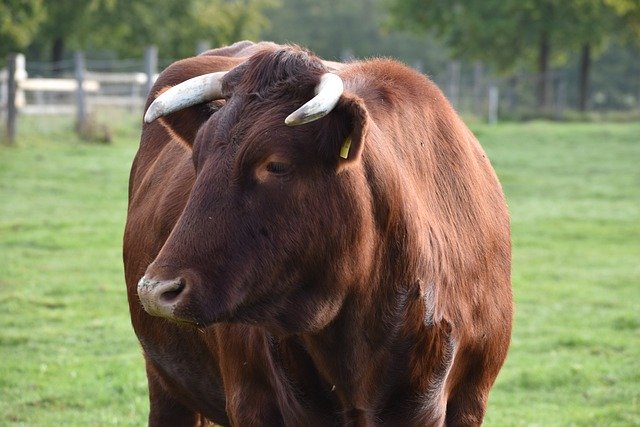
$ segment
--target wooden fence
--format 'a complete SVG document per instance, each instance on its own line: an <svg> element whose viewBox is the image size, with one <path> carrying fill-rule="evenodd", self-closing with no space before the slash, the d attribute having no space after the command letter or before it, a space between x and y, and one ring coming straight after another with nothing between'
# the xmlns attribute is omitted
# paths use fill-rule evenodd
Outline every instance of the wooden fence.
<svg viewBox="0 0 640 427"><path fill-rule="evenodd" d="M104 107L118 107L141 113L146 97L157 76L158 60L156 47L149 47L146 51L144 60L127 62L125 68L138 68L139 70L118 71L118 61L98 61L86 62L83 52L77 52L72 63L55 65L59 68L57 77L32 76L27 72L28 66L24 54L14 54L9 56L7 69L0 71L0 115L5 123L5 138L10 145L15 139L15 122L18 115L48 114L65 115L76 115L77 126L82 125L94 109ZM41 74L48 74L45 69Z"/></svg>

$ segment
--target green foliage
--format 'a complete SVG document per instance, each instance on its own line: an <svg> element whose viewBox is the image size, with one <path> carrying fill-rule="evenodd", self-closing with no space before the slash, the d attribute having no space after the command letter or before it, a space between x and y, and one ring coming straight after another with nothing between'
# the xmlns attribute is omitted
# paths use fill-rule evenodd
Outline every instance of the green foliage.
<svg viewBox="0 0 640 427"><path fill-rule="evenodd" d="M522 62L531 64L538 57L540 44L545 37L550 44L556 62L564 62L567 52L574 52L584 44L598 45L611 33L616 30L613 12L604 0L489 0L480 2L429 0L388 0L396 26L417 31L428 29L435 30L447 43L458 57L488 61L501 70L510 70Z"/></svg>
<svg viewBox="0 0 640 427"><path fill-rule="evenodd" d="M46 18L40 28L39 36L48 40L54 40L57 38L61 38L72 44L76 48L80 48L84 40L90 32L94 30L91 17L99 11L108 13L112 11L115 2L108 0L91 0L79 2L72 0L59 0L54 2L47 2L45 6Z"/></svg>
<svg viewBox="0 0 640 427"><path fill-rule="evenodd" d="M357 45L360 50L359 54L370 49L372 41L367 40L367 35L376 30L374 21L361 12L372 13L371 9L365 7L371 3L371 0L360 3L352 1L329 0L324 2L319 2L312 0L284 0L282 8L269 14L273 24L270 30L266 32L265 38L279 42L292 42L307 46L323 57L334 59L339 59L350 44Z"/></svg>
<svg viewBox="0 0 640 427"><path fill-rule="evenodd" d="M43 7L43 0L3 0L0 4L0 63L3 62L4 58L9 52L23 49L31 42L37 31L39 23L44 19L45 15Z"/></svg>
<svg viewBox="0 0 640 427"><path fill-rule="evenodd" d="M640 44L640 0L604 0L605 3L612 8L621 20L621 27L623 31L626 31L624 35L626 39L637 45Z"/></svg>
<svg viewBox="0 0 640 427"><path fill-rule="evenodd" d="M591 97L590 106L591 110L625 110L630 112L635 111L637 116L640 104L640 79L636 77L640 75L640 46L624 45L617 41L611 41L593 62L593 71L591 75ZM577 75L571 73L578 66L569 62L567 79L569 83L577 81ZM577 95L577 91L569 91L570 97ZM576 105L576 101L570 98L568 103Z"/></svg>
<svg viewBox="0 0 640 427"><path fill-rule="evenodd" d="M513 285L516 302L515 328L509 357L491 394L486 426L621 426L640 425L640 348L637 344L640 332L638 288L640 277L640 186L638 124L565 124L533 123L473 127L499 174L510 204L514 247ZM121 259L121 238L126 211L128 170L137 146L138 124L123 117L114 117L114 142L110 145L83 144L75 136L71 119L22 117L17 148L0 147L0 361L0 425L63 425L67 426L144 425L148 408L143 360L129 321Z"/></svg>
<svg viewBox="0 0 640 427"><path fill-rule="evenodd" d="M429 74L435 69L442 69L449 56L449 52L430 34L417 35L388 28L388 13L382 0L357 1L353 0L330 0L322 3L312 0L283 0L282 8L271 10L268 17L272 24L269 29L262 32L262 38L281 43L295 43L307 47L322 57L329 59L347 59L351 56L360 57L390 56L403 60L410 65L421 65Z"/></svg>
<svg viewBox="0 0 640 427"><path fill-rule="evenodd" d="M254 0L230 1L219 0L215 1L207 0L198 0L193 3L192 16L198 29L199 37L206 36L214 47L227 45L240 40L247 39L258 40L261 31L271 26L265 15L265 11L274 10L280 5L279 0Z"/></svg>
<svg viewBox="0 0 640 427"><path fill-rule="evenodd" d="M197 42L201 40L210 42L212 46L226 45L245 38L256 38L261 30L268 24L263 15L264 11L277 5L277 0L193 0L178 2L174 0L148 0L133 2L121 0L117 8L118 17L114 27L119 36L112 39L106 31L94 39L96 46L113 49L123 55L140 56L145 46L152 44L158 45L164 57L180 58L194 55Z"/></svg>
<svg viewBox="0 0 640 427"><path fill-rule="evenodd" d="M208 40L215 46L229 44L244 38L256 38L261 30L268 25L263 12L278 5L278 0L140 0L135 2L127 0L93 0L82 2L71 0L61 0L46 3L46 19L40 30L40 37L31 47L31 51L48 59L47 54L56 41L61 42L67 51L73 49L94 50L101 49L112 50L123 56L140 57L145 47L152 44L159 46L164 57L176 58L193 56L198 40Z"/></svg>

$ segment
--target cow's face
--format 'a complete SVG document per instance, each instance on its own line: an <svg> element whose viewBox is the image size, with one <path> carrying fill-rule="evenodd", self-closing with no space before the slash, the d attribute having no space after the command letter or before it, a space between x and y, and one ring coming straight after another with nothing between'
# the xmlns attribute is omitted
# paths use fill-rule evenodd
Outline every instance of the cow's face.
<svg viewBox="0 0 640 427"><path fill-rule="evenodd" d="M151 314L204 325L219 321L255 323L283 333L313 330L324 326L335 316L350 288L366 280L373 251L371 201L359 157L366 128L367 114L360 100L344 95L329 115L317 121L296 127L285 126L285 117L305 100L286 96L287 90L263 91L241 90L242 83L231 84L225 105L202 124L191 145L196 177L187 205L165 244L139 284L139 294L146 310ZM303 79L297 92L312 95L317 76ZM345 142L352 144L345 160ZM165 125L172 127L172 117L167 117ZM241 74L228 80L243 80Z"/></svg>

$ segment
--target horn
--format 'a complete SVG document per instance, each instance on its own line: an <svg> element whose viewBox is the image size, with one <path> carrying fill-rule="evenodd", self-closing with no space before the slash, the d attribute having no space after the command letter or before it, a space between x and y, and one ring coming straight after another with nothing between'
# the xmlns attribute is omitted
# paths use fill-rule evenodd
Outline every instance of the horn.
<svg viewBox="0 0 640 427"><path fill-rule="evenodd" d="M285 120L285 124L289 126L297 126L317 120L329 113L334 108L338 101L344 90L343 80L338 75L331 73L326 73L321 76L320 82L316 87L315 91L316 96L288 116Z"/></svg>
<svg viewBox="0 0 640 427"><path fill-rule="evenodd" d="M228 72L224 71L205 74L189 79L174 86L159 95L152 103L147 110L144 117L144 122L149 123L160 117L191 106L222 98L222 84L221 79Z"/></svg>

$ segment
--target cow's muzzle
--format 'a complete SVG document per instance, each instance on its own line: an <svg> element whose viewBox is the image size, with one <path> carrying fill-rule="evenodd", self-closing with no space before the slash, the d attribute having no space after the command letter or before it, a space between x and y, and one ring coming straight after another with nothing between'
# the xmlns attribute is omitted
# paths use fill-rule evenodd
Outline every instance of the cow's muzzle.
<svg viewBox="0 0 640 427"><path fill-rule="evenodd" d="M137 289L140 300L145 311L151 315L164 317L173 318L175 309L179 304L183 298L186 285L185 280L181 278L166 280L159 280L145 276L140 279Z"/></svg>

